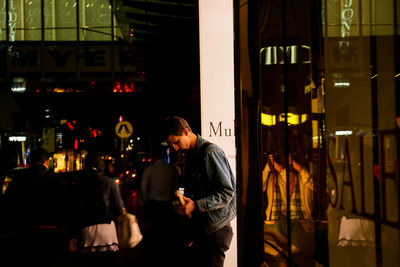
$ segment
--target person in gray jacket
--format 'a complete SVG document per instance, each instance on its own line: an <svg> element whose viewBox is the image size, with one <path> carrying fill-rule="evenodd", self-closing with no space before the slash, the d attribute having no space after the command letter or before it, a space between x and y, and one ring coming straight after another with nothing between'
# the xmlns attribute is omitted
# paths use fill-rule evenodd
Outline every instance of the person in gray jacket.
<svg viewBox="0 0 400 267"><path fill-rule="evenodd" d="M174 116L166 119L163 126L165 141L176 151L181 151L185 153L186 163L184 169L184 177L183 181L185 189L185 204L176 209L179 215L190 217L193 228L193 242L190 246L189 258L193 261L190 266L200 266L204 267L209 266L223 266L225 258L225 252L229 249L233 234L232 228L230 222L236 217L236 185L234 177L226 155L220 147L203 139L200 135L193 133L189 125L183 118Z"/></svg>
<svg viewBox="0 0 400 267"><path fill-rule="evenodd" d="M144 212L148 227L144 234L144 242L146 261L146 266L173 266L175 258L174 242L177 227L175 223L177 216L174 212L173 207L173 203L175 191L178 187L178 173L176 167L166 162L167 154L167 147L160 144L155 144L152 150L153 163L144 169L141 181L141 189L140 194L144 207Z"/></svg>

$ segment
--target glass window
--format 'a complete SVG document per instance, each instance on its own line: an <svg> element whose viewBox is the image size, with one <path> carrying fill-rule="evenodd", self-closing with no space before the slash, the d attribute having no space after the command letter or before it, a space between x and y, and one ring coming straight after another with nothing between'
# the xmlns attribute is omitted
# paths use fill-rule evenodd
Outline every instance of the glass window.
<svg viewBox="0 0 400 267"><path fill-rule="evenodd" d="M55 12L55 0L44 0L44 16L45 34L44 39L47 41L55 41L56 39L56 24L55 17L56 19Z"/></svg>
<svg viewBox="0 0 400 267"><path fill-rule="evenodd" d="M76 41L79 37L79 41L110 41L114 35L115 40L122 35L117 23L116 18L112 16L112 6L108 0L82 0L78 2L77 0L43 0L44 32L44 40L49 41ZM0 4L0 36L1 40L6 40L6 25L8 25L9 35L9 41L42 41L42 0L9 0L5 1ZM80 34L78 38L77 32L78 30L77 24L78 20L77 16L78 4L79 6L79 28ZM6 11L8 7L9 13L9 22L6 24ZM114 25L114 31L111 29Z"/></svg>
<svg viewBox="0 0 400 267"><path fill-rule="evenodd" d="M311 36L311 19L303 12L310 12L304 8L304 3L291 2L287 16L281 20L277 14L282 14L282 4L272 1L262 2L260 4L261 11L259 29L263 29L260 38L260 88L261 110L261 140L262 204L264 228L264 258L266 263L284 264L289 260L300 266L313 266L315 260L312 255L316 254L315 239L316 218L322 219L316 215L318 188L317 177L318 155L321 151L318 142L318 92L322 89L317 87L313 79L312 71ZM285 33L281 21L287 21L287 28ZM317 141L315 146L313 140Z"/></svg>
<svg viewBox="0 0 400 267"><path fill-rule="evenodd" d="M0 40L6 40L6 1L1 1L0 4Z"/></svg>
<svg viewBox="0 0 400 267"><path fill-rule="evenodd" d="M399 52L395 27L397 19L394 20L396 1L340 1L341 5L337 9L332 1L325 1L325 6L328 11L325 15L328 24L324 25L328 33L324 38L325 47L326 95L326 115L327 179L330 204L328 210L330 266L399 266L400 260L397 252L399 241L399 198L397 181L398 163L398 127L396 119L398 112L397 74L399 70L397 60ZM336 26L329 23L334 17L339 18L336 22L339 32L331 31Z"/></svg>
<svg viewBox="0 0 400 267"><path fill-rule="evenodd" d="M53 28L53 20L56 28L56 33L55 31L56 36L55 41L72 41L77 40L77 1L72 0L56 0L58 1L49 2L50 6L54 6L54 19L49 18L48 23L45 27Z"/></svg>
<svg viewBox="0 0 400 267"><path fill-rule="evenodd" d="M23 2L19 0L8 0L9 20L8 27L9 25L9 41L14 42L12 41L17 41L24 40L23 27L24 26L23 21L23 17L21 17L22 12L23 8Z"/></svg>
<svg viewBox="0 0 400 267"><path fill-rule="evenodd" d="M83 36L83 40L91 41L94 40L105 40L109 41L112 40L112 33L111 28L112 20L111 22L112 14L111 6L108 1L86 0L82 2L81 10L81 27Z"/></svg>
<svg viewBox="0 0 400 267"><path fill-rule="evenodd" d="M249 59L253 88L250 83L243 84L244 95L249 99L242 115L248 112L249 124L256 118L259 122L256 135L250 126L248 130L250 148L243 148L251 160L252 148L259 159L258 181L251 181L257 175L251 168L253 162L249 160L247 203L254 205L258 201L262 216L264 249L262 260L269 266L283 266L288 263L303 266L314 266L316 262L325 266L400 266L400 256L398 252L400 240L399 174L400 82L400 56L398 31L399 17L399 2L392 0L379 1L371 0L354 1L350 0L320 1L248 1L249 14L248 19L249 27L242 27L249 31ZM259 189L259 197L249 194ZM255 226L255 216L250 224Z"/></svg>
<svg viewBox="0 0 400 267"><path fill-rule="evenodd" d="M24 24L24 28L22 29L24 33L24 40L31 41L40 41L41 39L41 0L25 0L24 3L24 20L23 18Z"/></svg>

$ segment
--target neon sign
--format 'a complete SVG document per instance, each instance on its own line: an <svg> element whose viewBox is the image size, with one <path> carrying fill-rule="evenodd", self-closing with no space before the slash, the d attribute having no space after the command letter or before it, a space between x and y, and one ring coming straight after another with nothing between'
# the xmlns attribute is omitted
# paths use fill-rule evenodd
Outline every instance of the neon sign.
<svg viewBox="0 0 400 267"><path fill-rule="evenodd" d="M16 31L16 25L18 17L16 10L15 1L13 0L9 0L8 13L9 40L12 42L15 41ZM3 3L2 7L0 9L0 18L2 17L2 15L6 16L6 1L2 1ZM6 19L4 18L0 20L0 35L2 35L2 29L5 29Z"/></svg>
<svg viewBox="0 0 400 267"><path fill-rule="evenodd" d="M354 16L354 10L352 7L352 0L345 0L344 7L344 8L341 13L342 26L341 29L341 38L350 37L350 31L352 20Z"/></svg>
<svg viewBox="0 0 400 267"><path fill-rule="evenodd" d="M299 64L297 63L307 64L311 63L311 47L306 45L291 45L286 47L280 46L270 46L261 48L260 53L260 59L264 65L269 65L284 64L285 62L289 64ZM286 61L284 60L286 55Z"/></svg>
<svg viewBox="0 0 400 267"><path fill-rule="evenodd" d="M26 136L11 136L8 138L10 142L22 142L26 141L27 137L26 139Z"/></svg>

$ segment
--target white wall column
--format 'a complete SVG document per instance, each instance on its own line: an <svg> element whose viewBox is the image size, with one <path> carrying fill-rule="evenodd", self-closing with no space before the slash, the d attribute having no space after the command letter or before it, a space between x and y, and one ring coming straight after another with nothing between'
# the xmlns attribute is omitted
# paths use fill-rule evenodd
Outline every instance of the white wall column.
<svg viewBox="0 0 400 267"><path fill-rule="evenodd" d="M236 155L234 125L235 112L234 107L234 19L233 0L199 0L200 68L201 104L201 133L204 138L218 145L223 149L227 156L236 178ZM235 219L232 223L234 235L230 248L226 255L225 266L233 267L237 267L237 225Z"/></svg>

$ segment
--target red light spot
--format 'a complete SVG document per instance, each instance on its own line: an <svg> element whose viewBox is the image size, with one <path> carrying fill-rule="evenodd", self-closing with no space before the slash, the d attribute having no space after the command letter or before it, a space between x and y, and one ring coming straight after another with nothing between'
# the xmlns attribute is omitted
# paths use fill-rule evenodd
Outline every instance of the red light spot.
<svg viewBox="0 0 400 267"><path fill-rule="evenodd" d="M379 171L380 169L378 164L376 164L373 166L373 170L375 177L379 180L380 180L380 176Z"/></svg>
<svg viewBox="0 0 400 267"><path fill-rule="evenodd" d="M120 82L117 81L117 83L116 81L113 87L113 92L121 92L122 89L121 86Z"/></svg>
<svg viewBox="0 0 400 267"><path fill-rule="evenodd" d="M79 140L75 139L74 144L74 149L77 150L78 148L78 141Z"/></svg>
<svg viewBox="0 0 400 267"><path fill-rule="evenodd" d="M70 129L70 130L74 130L74 127L70 124L72 123L68 122L67 125Z"/></svg>

